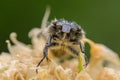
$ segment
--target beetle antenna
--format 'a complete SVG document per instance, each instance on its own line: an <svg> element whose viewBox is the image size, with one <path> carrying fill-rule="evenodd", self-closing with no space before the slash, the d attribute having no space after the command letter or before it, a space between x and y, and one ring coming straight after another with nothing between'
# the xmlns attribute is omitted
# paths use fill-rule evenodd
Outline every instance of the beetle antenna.
<svg viewBox="0 0 120 80"><path fill-rule="evenodd" d="M36 67L36 73L38 73L38 67L45 58L45 55L39 62L37 66Z"/></svg>

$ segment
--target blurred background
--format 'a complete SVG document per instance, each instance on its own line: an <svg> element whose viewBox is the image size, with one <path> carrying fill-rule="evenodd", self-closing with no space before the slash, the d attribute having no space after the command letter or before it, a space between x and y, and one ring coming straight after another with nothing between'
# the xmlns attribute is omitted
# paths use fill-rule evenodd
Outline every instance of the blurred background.
<svg viewBox="0 0 120 80"><path fill-rule="evenodd" d="M95 42L102 43L106 45L113 50L119 54L120 54L120 47L119 43L120 39L120 15L120 0L1 0L0 3L0 52L4 51L8 51L7 48L7 44L6 46L5 40L9 39L9 34L12 32L16 32L18 35L18 39L23 42L27 44L30 44L30 40L28 37L28 33L32 28L36 27L40 27L41 21L45 11L47 5L49 5L51 8L51 14L49 20L49 21L55 18L59 19L62 18L72 21L74 21L81 25L84 30L85 30L86 34L87 37L95 41Z"/></svg>

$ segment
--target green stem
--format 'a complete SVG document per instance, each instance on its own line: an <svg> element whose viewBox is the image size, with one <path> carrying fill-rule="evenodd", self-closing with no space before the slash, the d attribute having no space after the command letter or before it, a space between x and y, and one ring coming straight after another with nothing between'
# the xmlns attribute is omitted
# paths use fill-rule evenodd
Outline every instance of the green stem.
<svg viewBox="0 0 120 80"><path fill-rule="evenodd" d="M83 69L82 61L82 57L80 56L79 55L78 62L78 72L81 72Z"/></svg>

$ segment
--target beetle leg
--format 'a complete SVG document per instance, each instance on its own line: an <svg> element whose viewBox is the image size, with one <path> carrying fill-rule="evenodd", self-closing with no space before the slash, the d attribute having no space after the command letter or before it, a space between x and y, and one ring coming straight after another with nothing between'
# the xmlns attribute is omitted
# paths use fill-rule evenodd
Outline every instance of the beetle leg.
<svg viewBox="0 0 120 80"><path fill-rule="evenodd" d="M46 58L48 60L50 59L48 58L48 49L50 45L46 45L43 51L44 57L43 58L45 59ZM45 58L44 58L45 57Z"/></svg>
<svg viewBox="0 0 120 80"><path fill-rule="evenodd" d="M48 39L48 40L43 51L43 55L44 55L42 59L41 59L36 67L38 67L45 58L48 60L49 60L48 55L48 49L51 43L52 36L51 35ZM36 68L36 73L38 73L38 68Z"/></svg>
<svg viewBox="0 0 120 80"><path fill-rule="evenodd" d="M79 41L80 46L82 54L83 53L85 53L85 49L81 42ZM84 66L87 66L88 62L88 59L86 55L84 54L83 54L85 59L85 63L86 62Z"/></svg>
<svg viewBox="0 0 120 80"><path fill-rule="evenodd" d="M82 53L85 53L85 49L82 43L81 42L80 40L79 42L80 48Z"/></svg>
<svg viewBox="0 0 120 80"><path fill-rule="evenodd" d="M88 64L88 59L86 55L84 53L85 62L86 62L84 66L86 67Z"/></svg>

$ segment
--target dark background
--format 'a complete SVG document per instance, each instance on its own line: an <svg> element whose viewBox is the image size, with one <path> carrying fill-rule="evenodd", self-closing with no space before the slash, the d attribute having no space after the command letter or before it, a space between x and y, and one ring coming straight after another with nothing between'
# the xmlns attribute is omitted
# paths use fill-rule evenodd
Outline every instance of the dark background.
<svg viewBox="0 0 120 80"><path fill-rule="evenodd" d="M51 20L55 18L59 19L62 18L72 21L76 21L76 22L83 27L86 32L87 37L95 41L96 42L102 43L106 45L110 48L114 50L116 52L120 54L120 47L119 43L120 39L119 33L120 35L120 0L0 0L0 52L5 51L7 51L7 47L5 41L5 40L9 39L9 34L12 32L17 32L19 40L27 44L31 43L30 42L30 40L28 37L28 33L31 29L35 27L39 27L41 23L42 18L47 5L51 6L52 12L51 10L51 14L49 20Z"/></svg>

